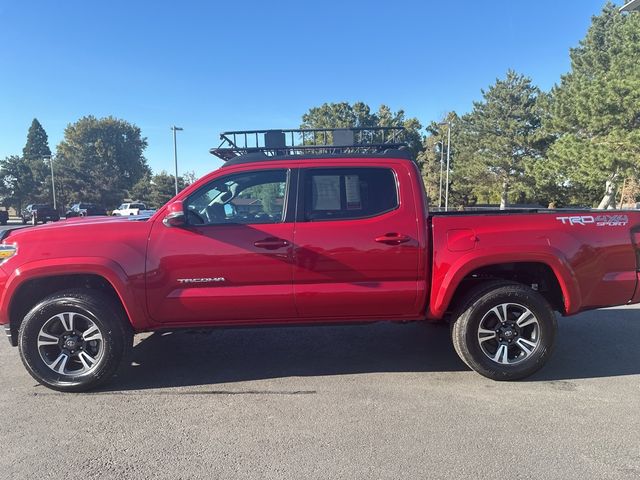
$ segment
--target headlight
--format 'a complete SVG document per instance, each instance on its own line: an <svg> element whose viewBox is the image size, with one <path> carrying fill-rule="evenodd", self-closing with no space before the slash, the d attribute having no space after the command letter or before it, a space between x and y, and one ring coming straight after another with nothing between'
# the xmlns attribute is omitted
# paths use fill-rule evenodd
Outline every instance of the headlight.
<svg viewBox="0 0 640 480"><path fill-rule="evenodd" d="M0 263L4 262L5 261L10 258L17 253L17 246L15 245L5 244L1 244L0 247Z"/></svg>

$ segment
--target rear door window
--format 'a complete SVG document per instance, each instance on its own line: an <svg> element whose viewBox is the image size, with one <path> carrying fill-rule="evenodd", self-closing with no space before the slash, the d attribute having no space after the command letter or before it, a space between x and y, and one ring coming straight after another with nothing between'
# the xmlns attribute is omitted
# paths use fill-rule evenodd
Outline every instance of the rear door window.
<svg viewBox="0 0 640 480"><path fill-rule="evenodd" d="M303 202L304 221L314 221L367 218L383 214L393 210L398 207L398 197L396 177L392 169L371 167L355 168L337 168L306 169L303 174L303 183L304 187Z"/></svg>

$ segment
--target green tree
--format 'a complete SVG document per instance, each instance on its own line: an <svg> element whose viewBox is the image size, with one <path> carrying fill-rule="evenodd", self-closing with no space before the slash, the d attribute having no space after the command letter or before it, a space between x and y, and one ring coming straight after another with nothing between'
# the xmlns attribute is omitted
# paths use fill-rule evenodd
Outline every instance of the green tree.
<svg viewBox="0 0 640 480"><path fill-rule="evenodd" d="M34 118L28 131L26 144L23 150L23 158L28 161L37 160L41 160L45 157L51 155L51 151L48 145L48 137L46 132L38 120Z"/></svg>
<svg viewBox="0 0 640 480"><path fill-rule="evenodd" d="M300 128L320 129L325 128L329 129L344 128L386 126L391 127L402 127L406 128L405 138L414 156L422 149L422 138L420 131L422 127L417 118L407 118L403 109L393 113L387 105L381 105L377 112L372 112L370 107L361 101L351 104L346 102L326 103L318 107L314 107L304 114ZM327 135L327 141L331 143L331 135Z"/></svg>
<svg viewBox="0 0 640 480"><path fill-rule="evenodd" d="M539 134L543 114L540 99L541 91L526 77L509 69L504 79L499 79L486 91L482 90L483 100L475 103L472 112L463 116L452 128L452 132L456 132L457 138L452 143L455 147L457 154L454 170L456 178L466 180L475 194L489 198L490 192L499 192L500 207L504 208L513 200L520 202L534 195L534 185L531 177L526 174L529 167L543 156L544 150Z"/></svg>
<svg viewBox="0 0 640 480"><path fill-rule="evenodd" d="M60 198L66 203L81 200L98 202L108 207L116 205L135 184L150 171L143 153L147 145L147 139L142 137L140 129L136 126L123 120L109 117L99 119L92 116L87 116L66 127L63 140L57 148L56 166L56 186L60 191Z"/></svg>
<svg viewBox="0 0 640 480"><path fill-rule="evenodd" d="M598 208L607 208L615 206L616 191L624 178L638 178L640 151L640 13L620 14L613 3L607 3L600 15L593 17L588 33L577 48L571 50L571 71L562 77L559 85L553 89L552 117L548 128L556 133L558 139L550 148L547 169L556 173L558 184L570 185L574 201L594 205L599 201Z"/></svg>
<svg viewBox="0 0 640 480"><path fill-rule="evenodd" d="M152 183L152 176L151 172L148 172L129 190L126 198L133 200L138 200L146 202L150 200L154 185Z"/></svg>
<svg viewBox="0 0 640 480"><path fill-rule="evenodd" d="M357 102L352 105L347 102L341 102L337 103L325 103L318 107L310 108L308 112L303 115L302 120L301 128L310 128L317 129L326 128L330 129L339 128L364 127L371 127L377 125L377 119L375 115L371 113L370 107L362 102Z"/></svg>
<svg viewBox="0 0 640 480"><path fill-rule="evenodd" d="M185 171L183 175L181 176L184 183L185 187L190 185L194 183L199 179L193 170L187 170L189 171Z"/></svg>
<svg viewBox="0 0 640 480"><path fill-rule="evenodd" d="M170 174L167 171L163 170L154 175L148 173L138 182L134 185L130 191L130 197L134 200L144 201L149 207L159 208L175 196L175 184L174 175ZM182 176L178 176L178 185L179 191L185 188L186 185L185 180ZM186 172L186 174L191 174L191 172Z"/></svg>
<svg viewBox="0 0 640 480"><path fill-rule="evenodd" d="M422 147L417 157L417 161L422 168L423 181L431 206L444 207L446 187L446 161L448 140L447 135L447 126L442 124L448 121L455 125L460 125L460 119L455 112L451 112L444 117L443 122L431 122L426 128L427 134L422 141ZM452 153L450 157L450 164L454 163L455 152L457 152L458 136L459 128L452 133ZM460 177L455 189L450 192L450 196L462 197L457 193L469 190L463 184L464 177ZM450 175L449 182L450 188L454 179L453 175ZM462 204L461 200L457 203Z"/></svg>
<svg viewBox="0 0 640 480"><path fill-rule="evenodd" d="M48 137L46 132L38 120L34 118L28 131L26 144L23 150L23 157L24 161L31 171L31 174L33 182L31 194L33 200L42 200L51 196L50 184L50 179L47 184L47 177L50 171L49 164L51 153L48 143Z"/></svg>
<svg viewBox="0 0 640 480"><path fill-rule="evenodd" d="M26 203L33 199L34 182L31 170L28 164L23 158L13 155L0 160L0 193L3 198L3 204L8 207L13 207L19 212Z"/></svg>

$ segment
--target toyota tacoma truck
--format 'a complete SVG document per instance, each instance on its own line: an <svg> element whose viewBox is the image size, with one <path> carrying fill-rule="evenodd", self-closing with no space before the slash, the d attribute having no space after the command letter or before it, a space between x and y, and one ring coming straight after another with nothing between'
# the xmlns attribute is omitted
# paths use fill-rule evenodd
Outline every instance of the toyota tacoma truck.
<svg viewBox="0 0 640 480"><path fill-rule="evenodd" d="M240 155L179 193L150 218L126 217L91 218L2 232L0 249L0 319L10 343L16 347L28 372L41 384L59 391L87 391L109 379L126 357L135 333L168 329L278 325L319 325L381 321L450 322L453 345L460 358L473 370L494 380L519 380L539 370L553 352L557 315L566 316L591 309L639 302L638 267L640 232L640 213L615 211L548 211L542 212L430 213L419 168L403 151L359 155L291 155L266 157L263 153Z"/></svg>

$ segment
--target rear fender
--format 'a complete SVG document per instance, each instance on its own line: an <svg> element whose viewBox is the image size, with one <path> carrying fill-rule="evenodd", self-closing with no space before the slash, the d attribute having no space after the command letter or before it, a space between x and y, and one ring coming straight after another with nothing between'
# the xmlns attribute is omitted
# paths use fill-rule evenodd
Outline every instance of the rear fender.
<svg viewBox="0 0 640 480"><path fill-rule="evenodd" d="M432 292L427 313L427 318L439 319L444 316L457 289L464 278L479 268L502 264L531 262L545 264L551 268L557 280L562 292L565 311L567 315L579 312L581 305L580 301L581 297L579 286L576 281L574 273L568 262L560 251L551 247L543 251L523 253L521 247L506 248L501 246L500 251L490 252L484 251L474 251L458 257L448 269L440 281L434 277L432 285Z"/></svg>

